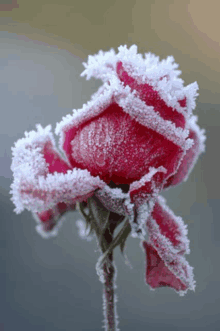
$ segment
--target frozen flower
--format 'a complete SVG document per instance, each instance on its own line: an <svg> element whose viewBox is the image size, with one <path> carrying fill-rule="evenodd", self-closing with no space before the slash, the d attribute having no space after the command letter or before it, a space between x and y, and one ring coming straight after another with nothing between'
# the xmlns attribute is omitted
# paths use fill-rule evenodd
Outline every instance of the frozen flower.
<svg viewBox="0 0 220 331"><path fill-rule="evenodd" d="M188 289L194 289L194 285L192 269L185 259L184 254L189 252L186 230L182 220L173 214L159 195L162 190L178 184L185 180L192 169L200 153L204 151L205 131L200 129L196 123L197 118L191 114L195 107L198 85L194 83L184 87L182 79L178 78L180 73L172 56L160 62L159 58L150 53L145 54L145 59L137 53L137 47L133 46L129 49L121 46L117 55L113 50L90 57L82 75L92 76L103 80L103 84L86 105L63 118L56 128L55 133L60 136L59 147L66 157L62 157L56 149L50 125L44 129L39 124L36 132L32 131L16 143L13 152L12 170L14 174L14 182L12 186L13 201L16 206L16 212L21 212L25 208L30 210L41 218L41 223L46 221L48 225L44 230L50 230L62 214L69 210L73 210L75 203L85 201L94 195L99 198L105 207L111 211L128 217L132 228L131 236L142 238L148 261L146 280L151 287L170 286L182 293ZM144 240L147 229L148 241Z"/></svg>

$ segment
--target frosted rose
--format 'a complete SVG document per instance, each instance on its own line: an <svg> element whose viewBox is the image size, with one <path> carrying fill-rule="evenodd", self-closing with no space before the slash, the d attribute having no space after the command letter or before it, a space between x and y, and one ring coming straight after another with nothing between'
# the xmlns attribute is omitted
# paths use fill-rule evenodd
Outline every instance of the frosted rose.
<svg viewBox="0 0 220 331"><path fill-rule="evenodd" d="M44 235L55 233L64 213L75 208L75 203L85 201L95 194L108 209L116 213L128 216L132 230L132 236L144 239L147 229L149 242L142 242L147 258L146 282L153 288L161 286L170 286L182 293L188 289L194 289L192 269L185 259L184 254L189 252L186 230L181 218L174 216L159 193L164 189L177 184L186 179L200 153L204 151L204 130L200 129L196 123L197 117L192 115L192 111L195 107L195 99L198 87L196 83L184 87L175 63L172 56L160 62L153 54L145 54L145 58L138 54L136 46L129 48L120 46L118 55L111 51L90 57L82 75L93 76L103 80L103 85L80 110L73 110L73 115L67 115L56 127L56 134L60 135L60 146L63 156L57 151L50 125L44 129L38 124L36 132L31 132L17 142L13 150L12 170L15 180L11 187L17 214L25 208L32 211L39 222L38 231Z"/></svg>

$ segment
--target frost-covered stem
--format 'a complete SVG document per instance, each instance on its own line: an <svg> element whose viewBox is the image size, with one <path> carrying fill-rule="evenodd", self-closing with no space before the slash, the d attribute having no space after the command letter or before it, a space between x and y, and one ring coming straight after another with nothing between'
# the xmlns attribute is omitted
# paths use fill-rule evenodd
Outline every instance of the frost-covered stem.
<svg viewBox="0 0 220 331"><path fill-rule="evenodd" d="M115 318L115 306L114 289L114 285L115 269L113 263L113 253L111 253L109 257L108 262L105 262L103 266L104 281L103 298L104 317L105 319L105 331L116 331Z"/></svg>
<svg viewBox="0 0 220 331"><path fill-rule="evenodd" d="M103 280L102 280L104 288L103 289L103 311L104 315L105 331L117 331L118 320L117 319L116 304L116 300L114 290L116 287L115 283L116 273L116 269L114 265L113 258L113 251L114 247L113 243L115 239L113 235L116 228L122 221L124 217L115 213L108 211L95 196L92 198L88 199L88 206L92 217L96 225L95 229L98 242L103 254L108 253L105 260L101 267L102 268ZM113 248L109 251L110 246Z"/></svg>

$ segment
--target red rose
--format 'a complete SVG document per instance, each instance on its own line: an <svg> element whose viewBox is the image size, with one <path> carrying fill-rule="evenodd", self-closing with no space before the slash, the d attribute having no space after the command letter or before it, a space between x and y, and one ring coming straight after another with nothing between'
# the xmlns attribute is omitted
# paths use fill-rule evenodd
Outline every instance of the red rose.
<svg viewBox="0 0 220 331"><path fill-rule="evenodd" d="M175 63L172 56L160 62L153 54L138 55L136 45L129 48L120 46L118 55L113 50L89 58L88 64L84 64L86 68L82 75L93 76L103 80L103 85L80 110L74 110L72 115L68 115L56 126L56 134L60 134L60 150L64 152L65 158L61 156L56 149L50 126L43 129L39 124L36 132L31 132L17 142L13 150L12 170L15 178L12 188L13 200L16 206L15 212L19 213L25 208L32 211L40 223L39 231L46 235L58 227L60 221L59 217L69 210L74 210L76 201L81 202L95 194L109 210L129 217L133 237L137 236L143 239L147 230L149 238L148 242L143 241L148 263L145 281L153 288L161 286L170 286L182 293L188 289L194 289L192 269L185 260L184 254L189 252L185 228L180 217L175 217L158 194L164 189L177 184L186 179L200 153L204 151L204 130L200 129L196 123L196 117L191 114L195 106L195 99L198 87L196 83L184 87Z"/></svg>

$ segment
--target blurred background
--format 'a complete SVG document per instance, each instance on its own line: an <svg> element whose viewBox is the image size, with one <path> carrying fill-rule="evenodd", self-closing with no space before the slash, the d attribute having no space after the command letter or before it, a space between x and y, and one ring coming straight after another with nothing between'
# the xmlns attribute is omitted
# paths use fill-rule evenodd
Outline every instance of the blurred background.
<svg viewBox="0 0 220 331"><path fill-rule="evenodd" d="M118 248L114 251L118 271L117 284L119 327L121 331L170 330L217 330L220 323L220 246L219 235L220 231L219 214L220 159L219 154L220 128L220 39L219 0L113 0L109 1L99 0L37 0L0 0L0 98L1 102L0 141L0 257L1 261L0 270L0 330L12 331L16 328L34 331L100 330L103 324L102 305L102 286L95 272L95 264L99 256L95 240L88 242L80 240L75 222L82 217L77 212L68 214L58 237L47 240L42 239L35 230L35 221L28 210L18 215L13 212L14 206L10 199L9 190L12 182L11 161L11 148L16 140L24 136L24 131L35 130L35 124L40 123L44 127L51 123L54 130L57 123L74 108L81 108L101 83L95 80L87 81L79 76L83 69L82 62L87 60L88 55L96 53L101 49L105 51L125 45L137 44L139 53L152 52L162 59L172 54L179 65L185 84L197 81L200 87L195 112L199 117L198 124L207 131L206 153L201 156L187 182L163 194L170 208L188 224L191 253L186 257L193 267L197 284L195 293L190 291L182 298L171 288L161 288L151 292L144 279L145 269L145 257L140 247L138 239L128 238L126 253L133 269L125 265Z"/></svg>

